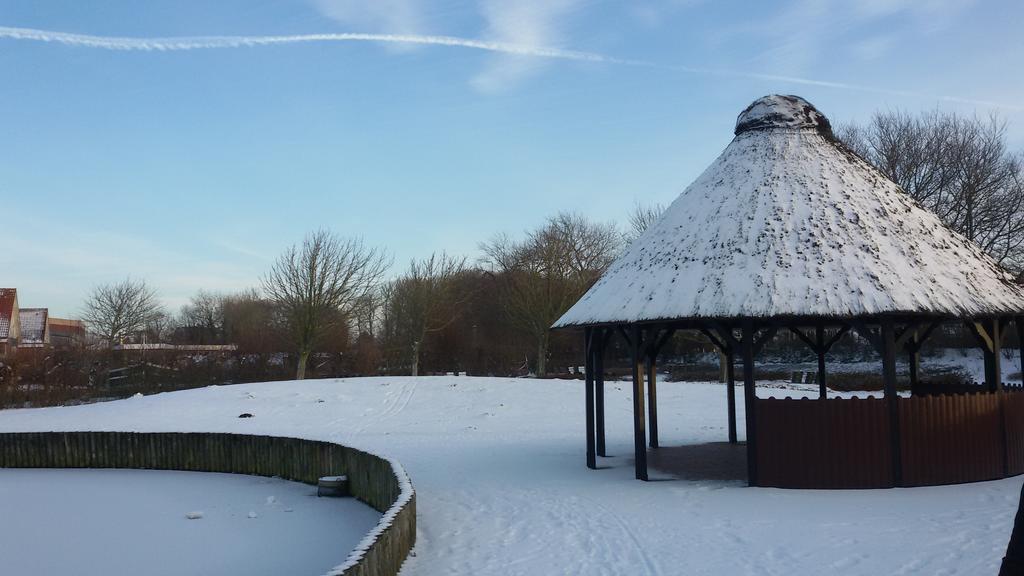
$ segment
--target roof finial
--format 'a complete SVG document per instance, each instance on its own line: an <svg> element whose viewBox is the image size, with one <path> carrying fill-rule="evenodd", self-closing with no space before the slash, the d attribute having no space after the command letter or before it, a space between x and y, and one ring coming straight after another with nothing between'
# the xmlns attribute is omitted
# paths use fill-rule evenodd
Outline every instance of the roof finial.
<svg viewBox="0 0 1024 576"><path fill-rule="evenodd" d="M779 129L814 129L830 140L834 140L834 136L828 119L806 100L798 96L792 95L767 95L756 100L740 113L737 119L735 130L735 135L754 130Z"/></svg>

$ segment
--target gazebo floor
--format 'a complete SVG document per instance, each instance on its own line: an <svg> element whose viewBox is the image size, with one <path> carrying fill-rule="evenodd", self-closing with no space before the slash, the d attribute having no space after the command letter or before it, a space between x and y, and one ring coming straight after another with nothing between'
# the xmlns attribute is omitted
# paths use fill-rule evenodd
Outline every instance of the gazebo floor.
<svg viewBox="0 0 1024 576"><path fill-rule="evenodd" d="M660 447L648 450L648 462L651 467L686 480L703 480L747 482L746 443L731 444L727 442L714 442L702 444Z"/></svg>

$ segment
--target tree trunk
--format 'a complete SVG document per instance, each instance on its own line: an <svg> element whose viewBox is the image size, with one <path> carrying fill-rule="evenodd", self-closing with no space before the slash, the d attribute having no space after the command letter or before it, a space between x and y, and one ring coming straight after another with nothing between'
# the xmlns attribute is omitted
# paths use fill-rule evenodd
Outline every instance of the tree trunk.
<svg viewBox="0 0 1024 576"><path fill-rule="evenodd" d="M420 341L413 342L412 351L412 361L411 376L419 376L420 345Z"/></svg>
<svg viewBox="0 0 1024 576"><path fill-rule="evenodd" d="M296 375L296 380L303 380L305 377L306 368L309 356L311 351L305 350L304 351L300 351L297 368Z"/></svg>
<svg viewBox="0 0 1024 576"><path fill-rule="evenodd" d="M539 377L543 377L546 373L546 359L548 342L546 333L538 339L538 350L536 376Z"/></svg>

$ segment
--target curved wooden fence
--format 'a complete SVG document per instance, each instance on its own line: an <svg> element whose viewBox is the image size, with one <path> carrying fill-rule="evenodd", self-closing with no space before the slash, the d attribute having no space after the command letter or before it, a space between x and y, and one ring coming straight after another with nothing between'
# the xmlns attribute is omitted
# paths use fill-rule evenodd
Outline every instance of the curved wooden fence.
<svg viewBox="0 0 1024 576"><path fill-rule="evenodd" d="M398 463L360 450L328 442L291 438L219 433L56 432L0 433L0 467L17 468L123 468L234 473L274 477L315 485L320 477L347 474L352 495L384 514L380 521L341 565L331 570L328 575L363 576L397 574L415 542L416 532L415 494L407 475Z"/></svg>
<svg viewBox="0 0 1024 576"><path fill-rule="evenodd" d="M1007 391L949 395L934 395L897 398L895 420L889 410L889 400L883 398L851 399L759 399L756 404L757 462L757 485L792 488L874 488L949 484L997 479L1024 473L1024 391Z"/></svg>

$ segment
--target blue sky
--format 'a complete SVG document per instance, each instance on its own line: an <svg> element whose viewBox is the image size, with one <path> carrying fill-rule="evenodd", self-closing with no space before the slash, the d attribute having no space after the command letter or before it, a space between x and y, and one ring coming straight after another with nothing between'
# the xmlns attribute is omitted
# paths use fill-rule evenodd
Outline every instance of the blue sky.
<svg viewBox="0 0 1024 576"><path fill-rule="evenodd" d="M227 291L253 286L279 252L319 226L389 248L397 271L437 250L477 257L477 244L499 232L518 234L560 210L575 209L599 221L624 220L634 202L669 202L728 144L736 114L756 97L775 92L806 96L835 122L865 120L876 109L928 110L937 107L984 115L995 109L1011 123L1011 142L1024 149L1023 3L921 0L747 2L527 0L428 1L422 0L202 1L0 1L0 126L0 212L7 222L7 247L0 251L0 285L17 287L22 306L50 306L52 315L75 315L91 286L129 276L147 279L174 309L200 288ZM520 55L476 48L387 42L333 41L185 50L127 50L119 37L284 36L351 32L384 35L444 36L516 47ZM16 38L13 29L32 29L33 38L66 39L61 32L94 36L90 43ZM550 49L588 53L585 58L551 58Z"/></svg>

